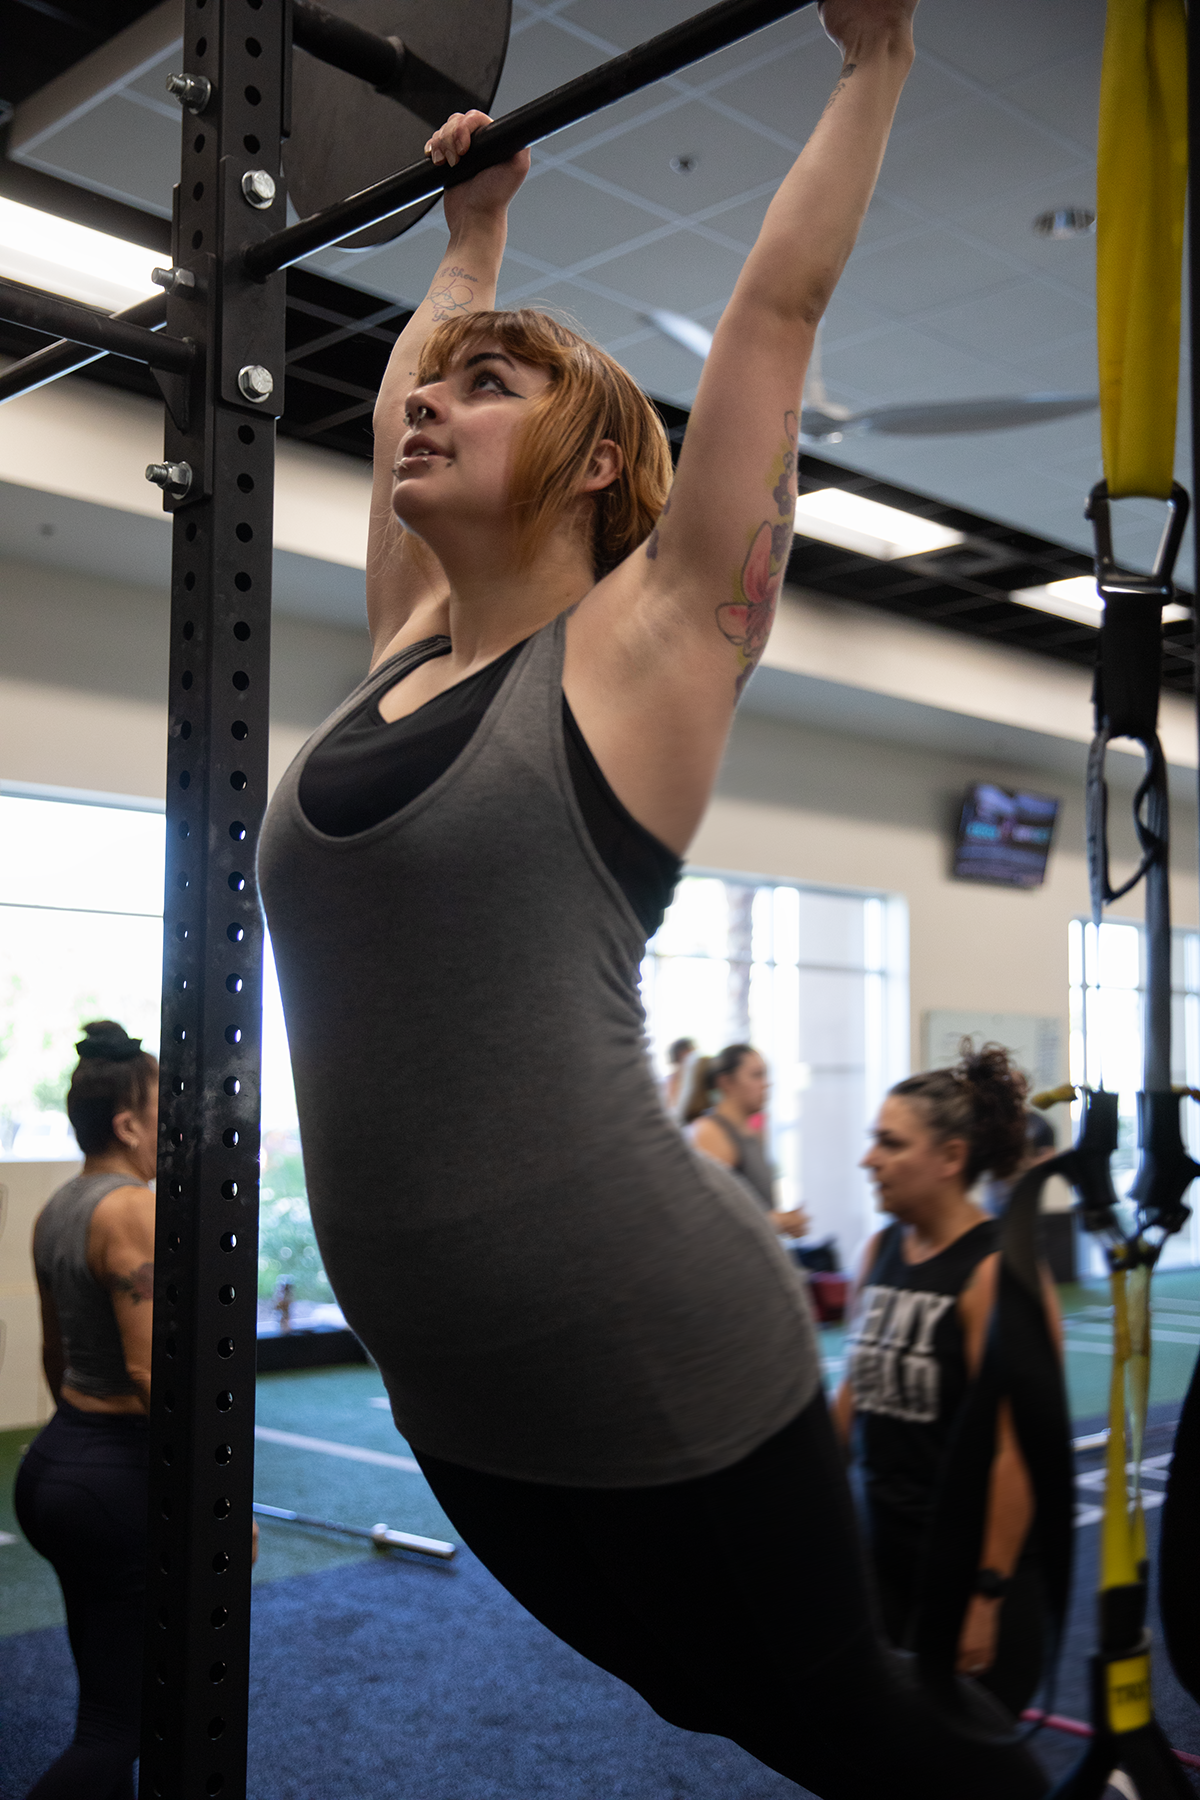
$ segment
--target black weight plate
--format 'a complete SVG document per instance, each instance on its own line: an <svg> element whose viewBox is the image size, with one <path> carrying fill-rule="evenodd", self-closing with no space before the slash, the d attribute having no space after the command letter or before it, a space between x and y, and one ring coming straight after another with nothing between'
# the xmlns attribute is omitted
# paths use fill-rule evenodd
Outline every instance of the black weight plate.
<svg viewBox="0 0 1200 1800"><path fill-rule="evenodd" d="M298 47L293 52L292 136L283 148L289 198L304 218L420 160L430 133L452 113L474 106L488 111L498 85L507 49L512 0L321 0L326 9L382 36L400 38L408 53L398 100L378 93L368 83L324 63ZM365 249L393 239L422 217L437 201L425 200L344 240L339 249Z"/></svg>

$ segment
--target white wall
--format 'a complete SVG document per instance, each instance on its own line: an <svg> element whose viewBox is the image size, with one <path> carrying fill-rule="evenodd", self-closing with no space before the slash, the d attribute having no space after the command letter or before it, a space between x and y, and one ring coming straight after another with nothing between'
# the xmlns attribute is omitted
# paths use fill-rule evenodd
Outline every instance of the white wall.
<svg viewBox="0 0 1200 1800"><path fill-rule="evenodd" d="M161 799L164 792L169 599L163 590L29 562L0 559L0 780L39 783ZM366 632L275 613L272 631L272 784L312 730L365 674L370 650Z"/></svg>
<svg viewBox="0 0 1200 1800"><path fill-rule="evenodd" d="M0 1162L0 1430L42 1424L49 1416L54 1406L41 1367L40 1307L31 1257L31 1240L35 1218L53 1191L79 1171L80 1164Z"/></svg>
<svg viewBox="0 0 1200 1800"><path fill-rule="evenodd" d="M715 797L690 855L699 865L904 894L909 904L912 1056L919 1066L923 1013L942 1008L1060 1016L1066 1052L1068 922L1089 911L1081 790L1063 771L847 737L747 715L737 722ZM1061 796L1063 805L1046 883L1040 890L1022 891L954 880L949 871L954 827L966 784L984 778L1012 787L1024 785ZM1196 811L1175 803L1172 902L1178 925L1198 923ZM1133 841L1126 798L1115 793L1110 807L1115 871L1120 879L1132 871ZM1116 916L1140 917L1140 894L1117 906Z"/></svg>

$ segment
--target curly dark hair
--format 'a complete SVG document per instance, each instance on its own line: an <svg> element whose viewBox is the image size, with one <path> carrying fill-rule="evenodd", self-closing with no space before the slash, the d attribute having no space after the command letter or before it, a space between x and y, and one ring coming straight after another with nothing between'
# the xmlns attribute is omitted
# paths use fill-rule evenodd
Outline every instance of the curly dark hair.
<svg viewBox="0 0 1200 1800"><path fill-rule="evenodd" d="M950 1068L931 1070L911 1076L892 1086L891 1094L917 1105L938 1142L960 1137L969 1145L963 1180L969 1188L985 1171L1002 1180L1013 1173L1025 1155L1028 1082L1001 1044L986 1043L977 1051L968 1036L959 1042L960 1061Z"/></svg>

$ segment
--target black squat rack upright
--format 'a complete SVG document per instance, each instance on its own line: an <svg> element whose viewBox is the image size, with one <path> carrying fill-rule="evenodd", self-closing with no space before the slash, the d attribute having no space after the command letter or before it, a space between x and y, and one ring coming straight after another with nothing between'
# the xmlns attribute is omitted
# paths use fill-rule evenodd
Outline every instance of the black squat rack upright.
<svg viewBox="0 0 1200 1800"><path fill-rule="evenodd" d="M404 46L346 24L308 0L185 0L183 70L169 83L183 109L181 172L175 195L172 267L158 276L166 292L115 317L18 284L0 281L0 316L59 338L0 375L0 400L15 397L109 352L147 364L167 406L164 459L149 470L173 519L166 878L151 1436L150 1531L141 1792L158 1800L245 1796L256 1319L262 925L254 877L257 837L267 796L274 435L283 400L285 268L797 10L809 0L728 0L488 126L455 171L421 162L288 228L280 148L288 133L293 38L318 59L384 88L394 78Z"/></svg>

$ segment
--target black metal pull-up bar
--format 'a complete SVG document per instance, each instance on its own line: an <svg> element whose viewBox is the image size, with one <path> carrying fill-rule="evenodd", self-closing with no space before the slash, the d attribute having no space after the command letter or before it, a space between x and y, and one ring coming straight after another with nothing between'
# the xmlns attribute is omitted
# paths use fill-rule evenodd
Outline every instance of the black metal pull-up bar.
<svg viewBox="0 0 1200 1800"><path fill-rule="evenodd" d="M468 155L453 168L420 162L246 250L246 268L258 279L284 268L398 212L412 204L462 182L656 80L666 77L751 33L799 10L812 0L723 0L715 6L506 115L476 135ZM310 42L307 47L320 57L326 54Z"/></svg>
<svg viewBox="0 0 1200 1800"><path fill-rule="evenodd" d="M0 403L80 369L102 357L107 350L67 339L49 345L16 362L0 374ZM118 322L153 330L166 324L166 296L156 294L113 315L95 314L96 319L109 324Z"/></svg>
<svg viewBox="0 0 1200 1800"><path fill-rule="evenodd" d="M397 90L405 68L406 50L400 40L379 35L333 13L311 0L293 0L293 44L328 64L369 83L381 92L390 93Z"/></svg>
<svg viewBox="0 0 1200 1800"><path fill-rule="evenodd" d="M168 337L133 321L133 310L113 315L0 278L0 318L37 330L55 332L61 339L105 353L114 354L172 373L187 374L196 359L196 345L188 339ZM162 298L154 296L140 305L154 309L151 316L163 316Z"/></svg>

